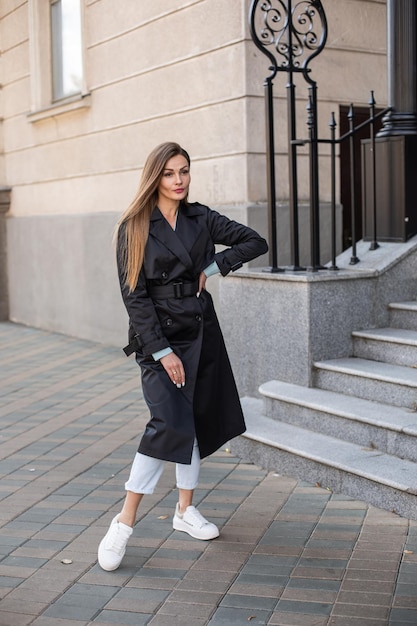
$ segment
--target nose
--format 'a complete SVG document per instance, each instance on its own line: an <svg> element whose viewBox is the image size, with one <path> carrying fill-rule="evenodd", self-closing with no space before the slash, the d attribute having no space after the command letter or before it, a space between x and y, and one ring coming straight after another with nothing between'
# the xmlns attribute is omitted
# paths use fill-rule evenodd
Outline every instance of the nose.
<svg viewBox="0 0 417 626"><path fill-rule="evenodd" d="M182 176L180 172L179 171L176 175L176 182L177 184L181 184L182 182Z"/></svg>

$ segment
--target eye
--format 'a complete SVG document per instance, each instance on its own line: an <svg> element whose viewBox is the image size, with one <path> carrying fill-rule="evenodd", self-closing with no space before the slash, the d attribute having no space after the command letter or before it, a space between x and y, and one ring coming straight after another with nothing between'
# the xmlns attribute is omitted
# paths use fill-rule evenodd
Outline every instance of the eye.
<svg viewBox="0 0 417 626"><path fill-rule="evenodd" d="M164 175L164 177L168 177L172 176L172 172L165 172Z"/></svg>
<svg viewBox="0 0 417 626"><path fill-rule="evenodd" d="M181 174L185 175L189 173L189 169L187 168L185 168L185 169L181 171Z"/></svg>

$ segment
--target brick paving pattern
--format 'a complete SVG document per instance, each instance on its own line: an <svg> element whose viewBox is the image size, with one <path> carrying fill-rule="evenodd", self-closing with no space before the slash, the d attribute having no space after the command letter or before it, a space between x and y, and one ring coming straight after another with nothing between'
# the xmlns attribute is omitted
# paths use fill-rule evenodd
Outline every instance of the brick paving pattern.
<svg viewBox="0 0 417 626"><path fill-rule="evenodd" d="M244 463L224 449L204 461L195 501L202 513L221 527L220 539L203 543L172 529L172 516L176 500L174 468L168 463L155 493L145 498L121 568L113 573L101 571L96 560L97 546L123 499L123 486L148 412L140 391L138 366L118 349L8 323L0 323L0 626L174 626L241 626L245 624L283 626L404 626L417 625L417 523L315 485L271 473Z"/></svg>

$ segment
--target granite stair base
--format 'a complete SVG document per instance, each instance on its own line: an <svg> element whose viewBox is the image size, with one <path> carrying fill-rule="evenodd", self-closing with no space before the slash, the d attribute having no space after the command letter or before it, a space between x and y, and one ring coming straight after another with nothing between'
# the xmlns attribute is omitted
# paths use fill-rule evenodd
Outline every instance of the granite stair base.
<svg viewBox="0 0 417 626"><path fill-rule="evenodd" d="M388 328L363 330L352 333L353 356L313 363L313 387L309 388L276 380L263 383L259 390L262 398L243 398L242 402L248 431L232 442L232 451L245 460L280 473L298 477L413 519L417 519L417 302L390 304L390 318L393 324Z"/></svg>

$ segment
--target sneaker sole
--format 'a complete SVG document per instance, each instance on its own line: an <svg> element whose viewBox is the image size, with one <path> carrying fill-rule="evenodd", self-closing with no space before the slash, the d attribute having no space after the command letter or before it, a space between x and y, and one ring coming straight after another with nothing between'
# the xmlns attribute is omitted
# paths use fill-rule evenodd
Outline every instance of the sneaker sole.
<svg viewBox="0 0 417 626"><path fill-rule="evenodd" d="M186 524L181 520L174 518L173 523L173 528L176 530L187 533L192 537L201 540L207 541L219 537L219 531L217 530L210 536L202 536L196 531L191 527Z"/></svg>

